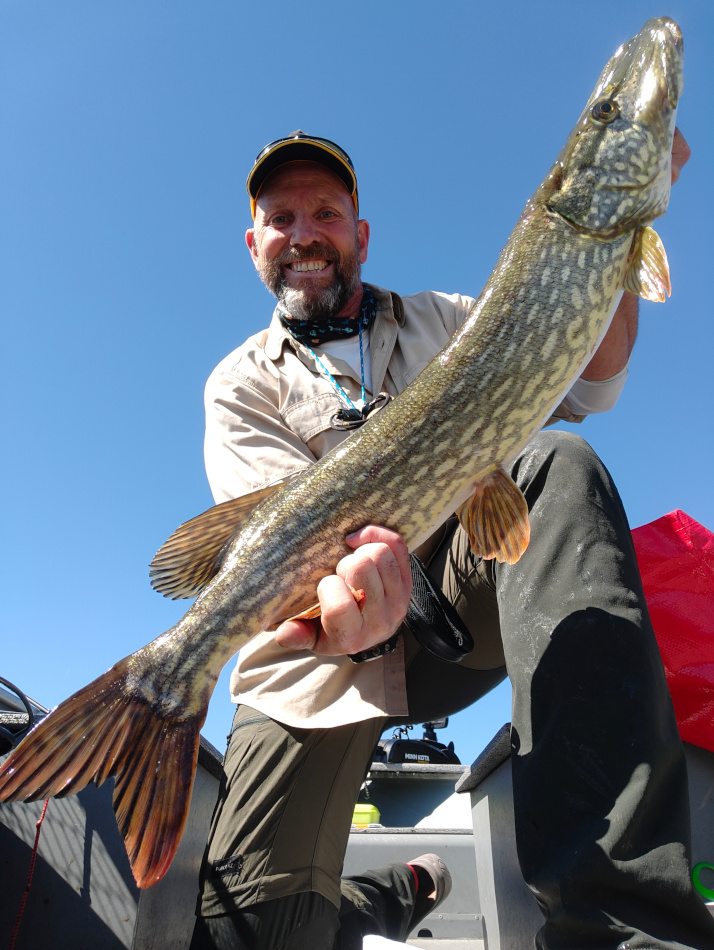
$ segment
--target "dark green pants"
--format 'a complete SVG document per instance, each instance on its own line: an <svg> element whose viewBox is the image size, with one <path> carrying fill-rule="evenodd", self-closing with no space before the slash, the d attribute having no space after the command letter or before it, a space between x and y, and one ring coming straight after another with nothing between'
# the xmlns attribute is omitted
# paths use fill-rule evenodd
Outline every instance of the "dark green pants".
<svg viewBox="0 0 714 950"><path fill-rule="evenodd" d="M472 561L462 529L450 531L428 567L470 628L477 646L459 666L439 662L406 637L409 721L421 722L466 708L508 674L513 688L512 745L516 836L521 869L545 916L536 944L543 950L682 950L714 950L714 925L689 878L689 817L686 767L659 655L646 608L627 520L615 487L598 458L578 436L550 431L537 436L511 471L529 502L532 541L520 561L513 566ZM383 719L329 730L293 730L243 711L243 726L235 731L226 763L227 777L215 815L203 873L199 913L210 918L230 914L242 921L263 903L306 892L318 893L337 909L341 901L339 877L352 808L377 736L387 724ZM264 944L330 950L332 935L322 942Z"/></svg>
<svg viewBox="0 0 714 950"><path fill-rule="evenodd" d="M364 935L375 934L403 942L409 932L414 908L415 888L412 871L404 864L394 864L383 868L367 871L362 875L342 880L340 909L317 892L302 892L256 904L242 912L198 919L190 950L362 950Z"/></svg>

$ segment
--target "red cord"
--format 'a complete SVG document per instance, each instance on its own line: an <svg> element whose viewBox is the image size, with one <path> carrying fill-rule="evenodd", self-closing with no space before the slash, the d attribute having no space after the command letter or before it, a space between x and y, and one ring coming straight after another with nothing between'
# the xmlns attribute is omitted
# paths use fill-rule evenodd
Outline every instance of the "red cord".
<svg viewBox="0 0 714 950"><path fill-rule="evenodd" d="M415 897L418 893L419 889L419 879L416 870L412 865L407 863L406 867L409 867L412 872L414 878L415 886Z"/></svg>
<svg viewBox="0 0 714 950"><path fill-rule="evenodd" d="M40 817L36 823L36 835L30 865L26 887L21 902L14 928L9 950L14 950L16 940L28 895L31 888L38 849L41 827L48 807L49 799L44 802L44 806Z"/></svg>

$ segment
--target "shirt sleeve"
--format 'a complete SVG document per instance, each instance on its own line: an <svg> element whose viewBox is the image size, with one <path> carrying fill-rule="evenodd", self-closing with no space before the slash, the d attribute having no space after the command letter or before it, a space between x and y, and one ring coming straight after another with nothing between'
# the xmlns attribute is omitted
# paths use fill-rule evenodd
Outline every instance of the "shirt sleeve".
<svg viewBox="0 0 714 950"><path fill-rule="evenodd" d="M579 377L554 412L547 425L560 421L576 423L582 422L587 415L606 412L615 406L626 382L629 366L629 362L624 369L614 376L606 380L590 381ZM449 335L453 336L468 316L476 302L474 298L455 294L451 295L432 293L428 295L428 302L438 313Z"/></svg>
<svg viewBox="0 0 714 950"><path fill-rule="evenodd" d="M566 408L576 415L584 415L606 412L614 407L621 393L628 375L629 363L615 376L605 380L594 381L578 378L573 385L563 401Z"/></svg>
<svg viewBox="0 0 714 950"><path fill-rule="evenodd" d="M270 393L235 372L219 367L210 375L205 391L206 427L204 445L204 456L208 481L217 504L277 482L310 466L316 460L307 445L286 426Z"/></svg>
<svg viewBox="0 0 714 950"><path fill-rule="evenodd" d="M447 294L439 292L428 292L423 295L416 295L411 299L415 300L420 296L424 297L424 304L432 311L437 313L449 336L452 337L464 322L471 312L476 302L475 298L458 294ZM426 316L426 320L431 318Z"/></svg>

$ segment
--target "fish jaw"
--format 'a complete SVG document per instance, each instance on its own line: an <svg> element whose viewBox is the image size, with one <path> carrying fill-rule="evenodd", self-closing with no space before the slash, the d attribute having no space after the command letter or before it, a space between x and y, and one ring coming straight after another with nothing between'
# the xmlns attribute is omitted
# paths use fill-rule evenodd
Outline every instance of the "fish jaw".
<svg viewBox="0 0 714 950"><path fill-rule="evenodd" d="M666 17L648 21L640 32L618 50L606 66L578 122L571 133L550 174L534 197L577 229L605 239L642 225L665 213L669 199L671 180L671 145L675 127L677 106L683 85L682 73L683 45L678 25ZM596 117L602 102L611 103L614 117L605 119Z"/></svg>

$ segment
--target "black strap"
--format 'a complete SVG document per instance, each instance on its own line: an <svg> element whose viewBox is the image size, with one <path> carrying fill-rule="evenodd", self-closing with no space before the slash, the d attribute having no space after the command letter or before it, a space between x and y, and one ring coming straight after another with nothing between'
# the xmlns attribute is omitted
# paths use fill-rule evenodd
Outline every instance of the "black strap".
<svg viewBox="0 0 714 950"><path fill-rule="evenodd" d="M453 606L428 575L424 564L416 555L410 554L410 562L413 585L409 608L405 620L407 626L421 646L439 659L451 662L459 662L474 649L473 639Z"/></svg>
<svg viewBox="0 0 714 950"><path fill-rule="evenodd" d="M348 654L349 658L352 662L357 664L370 661L381 657L387 655L395 650L400 634L400 630L397 630L389 639L381 644L375 646L361 651L356 654Z"/></svg>

